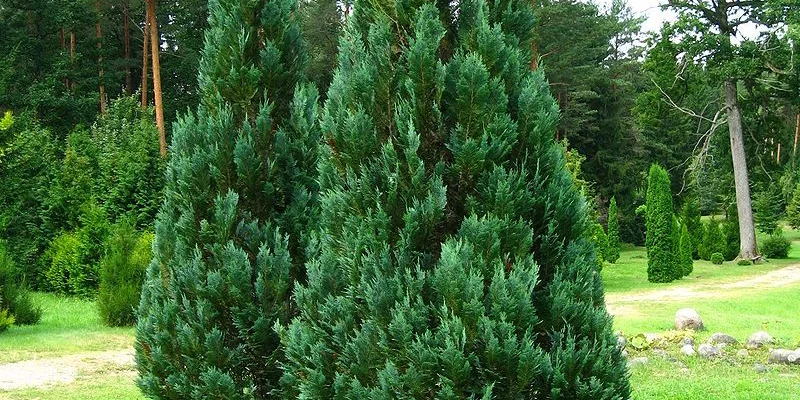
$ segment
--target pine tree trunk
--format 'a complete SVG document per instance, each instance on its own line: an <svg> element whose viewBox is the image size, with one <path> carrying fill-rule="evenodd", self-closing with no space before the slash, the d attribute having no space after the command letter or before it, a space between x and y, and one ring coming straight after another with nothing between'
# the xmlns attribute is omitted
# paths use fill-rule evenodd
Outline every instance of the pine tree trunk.
<svg viewBox="0 0 800 400"><path fill-rule="evenodd" d="M70 34L70 67L71 65L70 71L72 71L72 68L74 64L75 58L75 45L76 47L75 39L75 35L73 31L70 31L69 36ZM70 82L72 94L74 97L76 90L76 86L74 80Z"/></svg>
<svg viewBox="0 0 800 400"><path fill-rule="evenodd" d="M148 0L147 2L150 26L150 39L152 59L153 84L154 92L154 99L156 115L156 122L159 132L159 147L162 156L166 156L167 150L166 146L165 125L163 111L161 83L160 77L159 46L160 42L158 38L158 33L156 15L155 0Z"/></svg>
<svg viewBox="0 0 800 400"><path fill-rule="evenodd" d="M96 35L98 54L98 78L99 94L100 112L102 115L105 111L106 99L104 85L104 75L102 51L102 30L100 22L101 12L100 1L96 0L95 5L97 14L96 29Z"/></svg>
<svg viewBox="0 0 800 400"><path fill-rule="evenodd" d="M125 68L125 92L127 96L130 96L132 92L132 83L130 65L130 43L129 20L129 4L126 0L123 4L123 44Z"/></svg>
<svg viewBox="0 0 800 400"><path fill-rule="evenodd" d="M62 53L61 52L62 55L66 53L67 49L66 44L66 38L65 31L64 27L60 27L60 42ZM64 78L64 81L66 90L69 90L70 85L69 84L69 80L68 76Z"/></svg>
<svg viewBox="0 0 800 400"><path fill-rule="evenodd" d="M141 99L141 107L146 109L148 101L148 76L149 54L149 12L145 6L145 17L143 33L142 68Z"/></svg>
<svg viewBox="0 0 800 400"><path fill-rule="evenodd" d="M740 251L739 258L747 260L754 259L758 257L751 201L747 166L743 141L743 131L735 81L729 79L724 82L724 89L725 103L727 110L730 141L733 166L740 234Z"/></svg>

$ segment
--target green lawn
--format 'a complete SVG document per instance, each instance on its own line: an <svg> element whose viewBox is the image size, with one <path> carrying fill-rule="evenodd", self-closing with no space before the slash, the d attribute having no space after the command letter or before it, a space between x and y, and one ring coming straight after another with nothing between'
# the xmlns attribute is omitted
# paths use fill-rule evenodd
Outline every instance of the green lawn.
<svg viewBox="0 0 800 400"><path fill-rule="evenodd" d="M800 301L800 282L777 287L728 288L731 283L759 276L800 262L800 232L787 230L786 236L795 241L788 260L774 260L751 266L738 266L733 261L717 266L705 261L696 261L693 274L678 281L666 284L653 284L646 281L646 253L643 248L625 247L617 264L606 264L601 275L605 284L610 310L615 313L614 328L629 337L641 333L660 333L670 335L675 313L680 308L689 307L697 309L708 330L694 335L698 344L706 340L713 332L725 332L744 342L754 331L767 330L778 342L777 346L795 349L800 346L800 319L797 312ZM699 399L771 400L800 398L800 367L770 366L767 373L759 373L754 370L755 363L766 364L767 350L751 351L747 358L734 355L742 345L726 349L727 356L720 360L710 361L681 355L677 344L671 344L664 347L678 362L668 361L649 351L637 352L629 347L630 357L647 356L651 362L631 367L631 382L635 400ZM692 292L695 297L661 300L653 292L660 294L666 291Z"/></svg>
<svg viewBox="0 0 800 400"><path fill-rule="evenodd" d="M17 361L75 356L101 351L112 351L130 349L133 343L133 328L106 328L101 322L95 302L40 293L33 293L34 300L43 307L44 312L41 323L32 326L12 327L0 336L0 365ZM135 373L129 368L95 363L79 369L75 381L69 384L61 384L39 389L27 389L0 391L0 399L143 399L134 383Z"/></svg>

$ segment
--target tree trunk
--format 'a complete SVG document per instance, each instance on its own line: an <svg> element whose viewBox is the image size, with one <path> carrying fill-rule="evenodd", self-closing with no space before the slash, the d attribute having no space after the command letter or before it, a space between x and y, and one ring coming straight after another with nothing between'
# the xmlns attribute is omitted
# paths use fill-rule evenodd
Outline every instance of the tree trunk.
<svg viewBox="0 0 800 400"><path fill-rule="evenodd" d="M147 107L148 99L148 76L149 54L149 12L145 6L145 17L143 33L142 68L141 99L141 105L143 109Z"/></svg>
<svg viewBox="0 0 800 400"><path fill-rule="evenodd" d="M758 256L752 210L747 166L744 149L742 124L735 81L729 79L724 82L724 93L727 112L733 166L740 234L740 251L739 258L747 260L756 259Z"/></svg>
<svg viewBox="0 0 800 400"><path fill-rule="evenodd" d="M95 5L97 16L96 27L96 35L98 54L98 69L99 67L98 76L99 98L100 108L100 112L102 115L105 111L106 98L104 86L104 75L102 49L102 30L100 22L101 22L101 12L100 1L96 0Z"/></svg>
<svg viewBox="0 0 800 400"><path fill-rule="evenodd" d="M62 53L61 52L62 55L66 54L67 50L66 45L66 38L65 31L64 27L60 27L60 42ZM69 83L69 77L65 75L64 81L66 90L69 91L70 86Z"/></svg>
<svg viewBox="0 0 800 400"><path fill-rule="evenodd" d="M156 122L159 132L159 144L161 155L166 156L167 150L166 146L165 125L163 111L162 96L160 74L159 51L159 43L156 15L155 0L148 0L147 2L150 25L150 39L152 59L153 84L154 92L154 99L156 115Z"/></svg>
<svg viewBox="0 0 800 400"><path fill-rule="evenodd" d="M123 45L125 68L125 92L127 96L130 96L132 92L132 83L130 65L130 43L129 20L129 4L126 0L123 4Z"/></svg>
<svg viewBox="0 0 800 400"><path fill-rule="evenodd" d="M75 45L76 47L75 39L75 35L73 31L70 31L69 35L70 37L70 72L72 72L72 68L74 64L75 58ZM76 90L76 85L74 79L70 83L72 94L74 97Z"/></svg>

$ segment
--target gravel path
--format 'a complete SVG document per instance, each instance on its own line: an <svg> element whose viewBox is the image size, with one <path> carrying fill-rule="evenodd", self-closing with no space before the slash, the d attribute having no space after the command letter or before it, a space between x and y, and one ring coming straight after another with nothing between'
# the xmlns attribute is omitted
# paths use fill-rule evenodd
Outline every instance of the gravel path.
<svg viewBox="0 0 800 400"><path fill-rule="evenodd" d="M660 301L675 301L691 299L723 298L740 295L740 289L767 289L788 286L800 282L800 263L757 276L732 282L717 284L694 284L650 291L635 293L615 293L606 295L606 304L610 314L615 315L627 315L635 312L635 304L639 302Z"/></svg>
<svg viewBox="0 0 800 400"><path fill-rule="evenodd" d="M0 391L4 391L34 387L43 387L60 384L68 384L83 377L97 373L105 373L110 370L116 372L131 373L135 372L133 349L80 353L54 358L48 358L36 359L4 364L0 364Z"/></svg>

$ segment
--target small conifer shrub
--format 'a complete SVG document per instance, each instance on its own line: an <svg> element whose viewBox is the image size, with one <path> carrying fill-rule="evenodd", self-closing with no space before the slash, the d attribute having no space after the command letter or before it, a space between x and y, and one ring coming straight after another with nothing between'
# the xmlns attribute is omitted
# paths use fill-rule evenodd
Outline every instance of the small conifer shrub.
<svg viewBox="0 0 800 400"><path fill-rule="evenodd" d="M764 257L769 258L782 259L788 257L788 253L791 247L791 242L785 237L781 228L776 228L766 239L762 240L760 247L760 252Z"/></svg>
<svg viewBox="0 0 800 400"><path fill-rule="evenodd" d="M98 305L101 317L108 326L120 326L133 325L135 321L135 309L139 302L141 289L144 279L146 268L152 258L152 243L153 235L150 233L138 234L129 221L121 221L113 227L106 244L105 255L100 264L100 284L98 296Z"/></svg>
<svg viewBox="0 0 800 400"><path fill-rule="evenodd" d="M711 263L715 265L719 265L723 264L724 260L724 257L722 253L716 252L711 255L710 259Z"/></svg>
<svg viewBox="0 0 800 400"><path fill-rule="evenodd" d="M606 252L604 255L605 260L611 263L615 263L620 254L620 242L619 221L617 205L615 197L612 197L609 206L607 228L607 241Z"/></svg>
<svg viewBox="0 0 800 400"><path fill-rule="evenodd" d="M690 275L693 270L692 243L691 238L689 234L688 229L686 224L682 224L680 229L679 248L679 259L678 263L680 267L681 277Z"/></svg>

